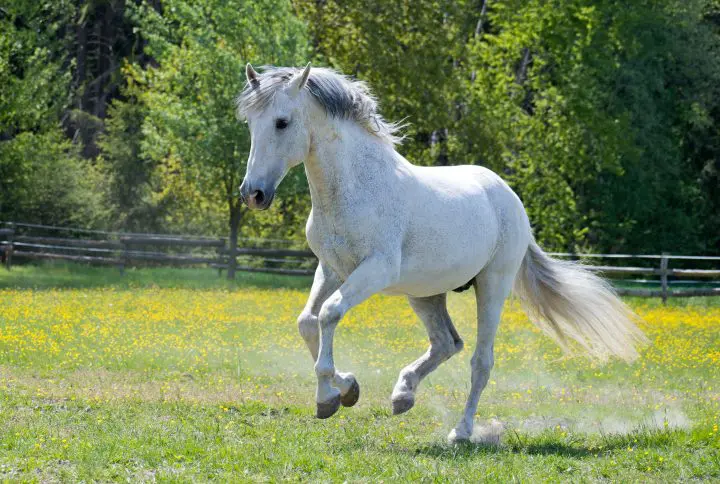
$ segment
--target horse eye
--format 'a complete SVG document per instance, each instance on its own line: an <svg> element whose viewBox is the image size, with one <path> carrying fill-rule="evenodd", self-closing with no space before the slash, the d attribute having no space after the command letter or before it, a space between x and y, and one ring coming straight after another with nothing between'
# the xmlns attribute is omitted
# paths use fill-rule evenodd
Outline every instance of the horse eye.
<svg viewBox="0 0 720 484"><path fill-rule="evenodd" d="M288 122L286 119L282 118L278 118L275 122L275 128L281 130L287 128L288 124Z"/></svg>

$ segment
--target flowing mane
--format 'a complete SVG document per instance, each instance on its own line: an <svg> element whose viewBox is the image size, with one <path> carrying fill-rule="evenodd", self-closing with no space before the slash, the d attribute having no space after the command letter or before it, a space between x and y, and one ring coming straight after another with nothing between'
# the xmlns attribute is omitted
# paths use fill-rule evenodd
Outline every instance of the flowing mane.
<svg viewBox="0 0 720 484"><path fill-rule="evenodd" d="M403 138L400 132L404 125L400 123L392 123L385 120L378 112L378 104L367 85L361 81L354 80L331 69L325 68L312 68L305 88L330 116L343 119L352 119L364 127L371 133L393 144L399 144ZM246 119L248 111L265 109L272 100L275 92L287 85L294 76L302 74L302 69L287 67L264 67L258 78L259 83L254 86L248 82L236 101L238 118Z"/></svg>

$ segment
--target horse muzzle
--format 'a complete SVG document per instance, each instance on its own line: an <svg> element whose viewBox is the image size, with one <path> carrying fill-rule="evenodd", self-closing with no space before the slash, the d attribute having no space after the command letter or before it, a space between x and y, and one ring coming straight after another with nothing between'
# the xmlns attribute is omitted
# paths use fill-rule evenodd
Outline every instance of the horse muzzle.
<svg viewBox="0 0 720 484"><path fill-rule="evenodd" d="M259 183L257 187L244 180L240 188L240 194L242 199L250 209L257 210L266 210L271 204L275 195L275 190L262 187Z"/></svg>

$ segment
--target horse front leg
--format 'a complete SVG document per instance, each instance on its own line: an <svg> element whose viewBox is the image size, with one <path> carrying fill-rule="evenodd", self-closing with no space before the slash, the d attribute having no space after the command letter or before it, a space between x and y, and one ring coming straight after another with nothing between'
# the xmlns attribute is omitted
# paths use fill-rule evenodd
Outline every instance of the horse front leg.
<svg viewBox="0 0 720 484"><path fill-rule="evenodd" d="M342 283L334 272L320 262L315 272L314 279L308 300L304 309L298 318L298 329L310 352L314 364L317 360L319 349L319 330L318 315L322 305L332 293L338 289ZM355 376L351 373L344 373L336 371L334 378L334 386L340 390L341 396L341 405L351 407L359 400L360 388Z"/></svg>
<svg viewBox="0 0 720 484"><path fill-rule="evenodd" d="M391 285L397 273L397 264L394 264L385 257L375 256L366 259L351 273L343 284L329 296L327 300L323 303L319 313L320 340L318 357L315 366L318 383L316 395L316 417L323 419L332 416L338 409L341 403L341 392L333 386L335 371L333 355L333 342L334 332L339 322L349 309L359 304L374 294L381 291Z"/></svg>

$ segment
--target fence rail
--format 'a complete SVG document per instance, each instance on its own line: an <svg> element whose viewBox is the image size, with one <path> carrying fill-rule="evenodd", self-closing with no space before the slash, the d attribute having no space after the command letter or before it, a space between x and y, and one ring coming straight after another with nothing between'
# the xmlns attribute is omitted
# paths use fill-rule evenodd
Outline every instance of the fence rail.
<svg viewBox="0 0 720 484"><path fill-rule="evenodd" d="M689 256L666 254L656 255L644 254L640 255L624 254L585 254L549 253L549 255L561 258L584 259L616 259L659 260L659 267L631 267L600 265L587 265L587 269L600 274L616 283L623 281L625 276L652 276L658 278L651 280L632 280L628 282L658 284L660 289L645 289L622 287L616 287L616 291L621 295L640 297L660 297L664 303L671 297L720 296L720 270L714 269L701 269L669 268L670 261L716 262L720 261L720 257L714 256ZM684 283L712 284L718 287L698 287L683 289L675 289L671 287L673 282L678 283L671 278L686 279L692 279L680 281ZM621 276L618 279L611 276Z"/></svg>
<svg viewBox="0 0 720 484"><path fill-rule="evenodd" d="M136 265L206 265L217 269L219 274L228 269L232 261L236 271L259 272L290 275L312 275L318 262L310 250L302 249L255 247L262 239L238 239L249 246L237 247L232 254L227 239L214 237L110 232L49 226L40 224L4 223L0 229L0 253L6 268L10 269L16 260L61 260L116 267L122 272L128 267ZM271 240L273 244L285 243L289 241Z"/></svg>
<svg viewBox="0 0 720 484"><path fill-rule="evenodd" d="M229 250L227 239L214 237L110 232L33 224L0 222L0 255L6 268L10 270L15 260L60 260L117 267L122 272L128 267L138 265L204 265L217 269L219 274L233 265L237 271L258 272L308 277L314 273L317 261L313 253L305 248L280 248L276 246L298 244L291 241L276 239L238 239L244 246ZM671 297L720 296L720 256L688 256L668 254L584 254L548 253L555 257L605 262L605 264L589 264L588 268L612 280L621 295L641 297L658 297L665 301ZM672 268L672 263L686 266L711 263L717 267L711 269L696 267ZM622 266L608 265L619 260L634 261L636 265ZM624 281L634 285L651 284L657 288L622 287ZM271 243L276 247L257 247L263 243ZM651 277L645 280L629 279L637 276ZM654 261L657 266L641 267ZM686 287L691 284L701 285L705 287ZM672 286L685 285L682 289Z"/></svg>

